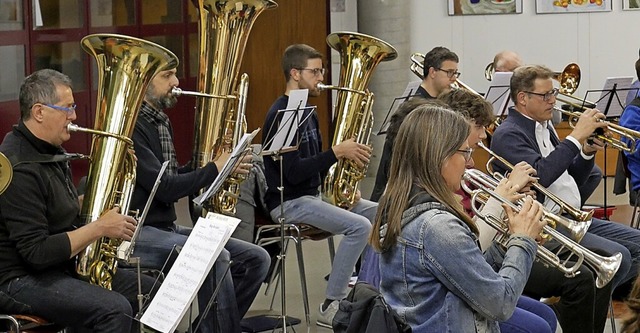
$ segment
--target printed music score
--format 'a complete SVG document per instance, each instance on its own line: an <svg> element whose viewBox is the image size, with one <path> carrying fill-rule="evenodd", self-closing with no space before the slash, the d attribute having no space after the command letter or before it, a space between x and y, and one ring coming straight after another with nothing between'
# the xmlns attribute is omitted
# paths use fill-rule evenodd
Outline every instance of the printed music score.
<svg viewBox="0 0 640 333"><path fill-rule="evenodd" d="M240 221L236 218L213 213L209 213L206 218L200 218L193 229L167 276L141 319L142 323L161 332L168 333L174 331L185 314L214 263Z"/></svg>

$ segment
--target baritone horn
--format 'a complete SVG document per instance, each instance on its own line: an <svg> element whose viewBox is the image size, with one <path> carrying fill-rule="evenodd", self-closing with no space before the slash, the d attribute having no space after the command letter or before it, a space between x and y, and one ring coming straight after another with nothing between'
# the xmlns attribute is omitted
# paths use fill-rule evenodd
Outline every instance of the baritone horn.
<svg viewBox="0 0 640 333"><path fill-rule="evenodd" d="M357 143L368 145L373 124L373 112L374 94L367 89L370 78L374 70L380 62L392 60L397 57L397 51L393 46L382 40L368 35L352 32L336 32L327 36L326 43L341 54L340 77L338 86L330 86L322 85L318 88L336 89L336 125L331 147L354 137ZM365 176L368 165L360 167L353 161L345 159L339 159L329 170L323 181L322 190L323 200L339 207L348 208L352 206L355 201L359 183Z"/></svg>
<svg viewBox="0 0 640 333"><path fill-rule="evenodd" d="M4 154L0 152L0 194L2 194L7 188L11 182L13 175L13 169L11 164L8 158Z"/></svg>
<svg viewBox="0 0 640 333"><path fill-rule="evenodd" d="M601 288L608 284L614 277L621 263L622 253L617 253L609 257L600 256L567 237L547 224L543 228L541 236L545 239L550 237L561 243L561 248L555 253L543 246L539 246L536 256L544 265L558 269L568 277L573 277L577 274L580 267L583 262L593 269L596 274L596 287ZM489 197L496 199L501 203L509 206L515 211L519 211L521 207L494 192L495 187L486 186L485 179L491 177L476 169L467 169L463 177L462 188L472 195L471 206L475 214L498 232L496 241L506 247L509 233L509 227L502 219L489 215L484 214L474 203L485 204ZM564 248L571 252L568 259L560 259L559 254ZM466 181L477 188L472 190L467 186ZM575 255L575 263L568 265L569 261Z"/></svg>
<svg viewBox="0 0 640 333"><path fill-rule="evenodd" d="M531 186L556 203L561 208L561 212L565 212L570 215L576 221L591 223L593 214L593 211L586 212L575 208L562 200L543 186L536 182ZM480 141L477 145L491 155L487 162L486 167L487 171L492 172L493 168L491 167L492 163L496 160L502 163L508 170L513 170L514 166L505 159L488 148Z"/></svg>
<svg viewBox="0 0 640 333"><path fill-rule="evenodd" d="M618 125L611 123L610 122L606 129L598 129L594 132L593 137L607 143L614 148L627 153L632 154L636 151L636 140L640 139L640 132ZM562 113L568 117L568 122L571 128L575 128L577 122L582 113L583 112L571 111L567 111L560 108L554 107L555 110ZM609 137L606 132L616 133L621 138L627 138L627 143L617 138Z"/></svg>
<svg viewBox="0 0 640 333"><path fill-rule="evenodd" d="M410 58L412 63L410 66L411 71L417 76L421 79L424 79L424 55L421 53L413 53ZM476 95L481 96L482 95L460 80L456 78L456 81L449 86L453 89L463 89L468 91Z"/></svg>

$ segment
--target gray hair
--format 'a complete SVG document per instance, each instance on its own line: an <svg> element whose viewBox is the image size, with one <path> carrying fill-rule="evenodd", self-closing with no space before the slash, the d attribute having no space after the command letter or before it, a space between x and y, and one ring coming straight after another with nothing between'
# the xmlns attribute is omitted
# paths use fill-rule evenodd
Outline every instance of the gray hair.
<svg viewBox="0 0 640 333"><path fill-rule="evenodd" d="M21 118L24 121L30 118L32 106L37 103L54 104L59 103L59 97L57 93L57 86L72 87L71 79L66 75L55 70L49 69L43 69L35 72L25 78L20 88L19 98Z"/></svg>

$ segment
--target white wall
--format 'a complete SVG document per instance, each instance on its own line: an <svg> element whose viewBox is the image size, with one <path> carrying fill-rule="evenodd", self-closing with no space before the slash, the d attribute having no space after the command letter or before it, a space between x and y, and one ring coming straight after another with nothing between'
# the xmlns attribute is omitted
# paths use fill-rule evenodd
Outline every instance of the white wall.
<svg viewBox="0 0 640 333"><path fill-rule="evenodd" d="M461 59L459 69L462 73L461 80L477 91L485 92L489 84L484 77L484 69L498 51L506 49L518 52L526 64L543 64L556 71L561 71L569 62L576 62L581 67L582 73L581 83L576 95L583 96L587 89L601 89L607 76L636 76L634 64L637 59L640 46L640 11L622 11L622 0L613 0L613 11L606 12L558 14L536 14L534 0L523 0L523 14L502 15L447 16L447 0L408 0L411 4L410 18L411 26L409 33L411 49L415 52L425 53L435 46L445 46L458 54ZM414 80L415 76L407 69L407 80Z"/></svg>

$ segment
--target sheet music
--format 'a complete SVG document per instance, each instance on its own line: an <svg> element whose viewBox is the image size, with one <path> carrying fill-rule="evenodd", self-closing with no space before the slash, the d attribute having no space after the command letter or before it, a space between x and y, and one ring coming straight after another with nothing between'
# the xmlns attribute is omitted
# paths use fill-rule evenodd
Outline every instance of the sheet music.
<svg viewBox="0 0 640 333"><path fill-rule="evenodd" d="M285 147L291 146L292 142L293 142L302 118L307 107L308 89L297 89L289 91L289 97L286 109L281 111L292 111L299 110L296 112L283 112L277 131L272 137L271 142L266 144L265 151L272 151L279 150Z"/></svg>
<svg viewBox="0 0 640 333"><path fill-rule="evenodd" d="M635 80L630 87L631 90L628 91L627 96L625 102L625 106L630 104L637 96L640 96L640 82L639 80Z"/></svg>
<svg viewBox="0 0 640 333"><path fill-rule="evenodd" d="M252 139L256 136L260 129L259 128L250 133L245 133L233 150L230 157L225 164L212 184L208 188L207 190L193 200L194 203L201 205L220 189L226 179L231 173L236 163L251 143Z"/></svg>
<svg viewBox="0 0 640 333"><path fill-rule="evenodd" d="M509 107L514 106L514 104L509 97L510 89L510 80L512 76L513 72L495 72L493 78L485 96L485 99L493 105L493 112L495 116L500 116L505 114Z"/></svg>
<svg viewBox="0 0 640 333"><path fill-rule="evenodd" d="M401 104L406 101L410 98L416 95L416 92L420 85L422 81L416 80L408 83L407 86L401 96L394 98L394 100L384 119L382 124L376 135L386 134L391 118L395 113Z"/></svg>
<svg viewBox="0 0 640 333"><path fill-rule="evenodd" d="M192 302L206 277L240 220L236 218L211 213L205 218L200 218L194 227L167 276L141 319L142 323L164 333L173 332L176 328Z"/></svg>
<svg viewBox="0 0 640 333"><path fill-rule="evenodd" d="M618 117L621 115L625 105L621 105L622 101L617 98L617 93L613 98L613 99L609 105L609 109L606 110L610 95L615 84L617 90L626 91L629 89L634 77L628 76L626 77L608 77L605 82L604 87L601 92L600 96L596 103L596 108L602 112L607 112L605 117Z"/></svg>

